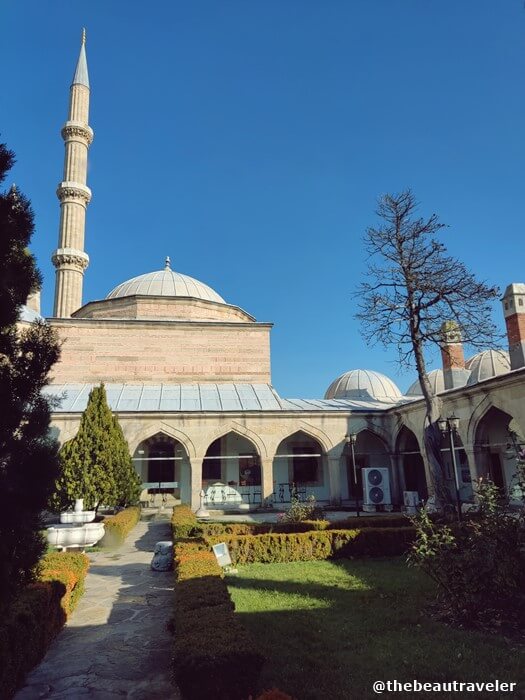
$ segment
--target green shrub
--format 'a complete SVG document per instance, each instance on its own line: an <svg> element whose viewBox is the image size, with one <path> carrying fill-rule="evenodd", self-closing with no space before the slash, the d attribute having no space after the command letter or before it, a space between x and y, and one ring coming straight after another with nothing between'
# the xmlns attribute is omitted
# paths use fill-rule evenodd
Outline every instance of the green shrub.
<svg viewBox="0 0 525 700"><path fill-rule="evenodd" d="M264 660L251 639L234 614L234 606L223 578L223 573L213 554L201 539L189 540L176 540L174 548L175 580L175 605L173 619L175 634L173 666L174 677L185 698L199 700L205 697L212 697L218 700L232 700L246 698L253 693Z"/></svg>
<svg viewBox="0 0 525 700"><path fill-rule="evenodd" d="M133 529L140 519L141 514L141 510L140 506L131 506L121 511L115 515L107 517L104 521L105 533L100 543L101 547L112 547L122 544L129 532Z"/></svg>
<svg viewBox="0 0 525 700"><path fill-rule="evenodd" d="M173 540L190 537L194 532L198 535L198 522L195 515L189 506L185 504L181 504L174 507L171 521Z"/></svg>
<svg viewBox="0 0 525 700"><path fill-rule="evenodd" d="M61 629L68 616L73 610L83 590L84 579L90 562L85 555L80 553L53 553L47 555L41 560L39 568L39 580L25 588L16 599L0 625L0 698L5 699L10 698L22 683L26 675L43 657L52 641Z"/></svg>
<svg viewBox="0 0 525 700"><path fill-rule="evenodd" d="M332 553L333 557L388 556L394 556L406 553L415 539L415 529L411 527L397 527L373 528L346 530L331 530L332 540Z"/></svg>
<svg viewBox="0 0 525 700"><path fill-rule="evenodd" d="M230 605L217 605L212 608L204 607L181 617L176 625L174 652L174 669L176 681L184 697L190 700L201 700L206 697L216 700L243 700L253 695L264 660L250 636L234 615Z"/></svg>
<svg viewBox="0 0 525 700"><path fill-rule="evenodd" d="M338 521L333 521L328 524L328 529L359 529L376 527L381 528L394 528L407 527L411 525L410 519L406 516L402 514L393 514L382 516L354 516Z"/></svg>
<svg viewBox="0 0 525 700"><path fill-rule="evenodd" d="M264 563L282 563L294 561L322 560L330 557L331 553L331 539L329 534L325 532L309 532L303 533L250 535L238 536L233 535L221 537L207 538L210 546L221 541L227 544L234 564L245 564L257 562Z"/></svg>
<svg viewBox="0 0 525 700"><path fill-rule="evenodd" d="M309 520L321 519L323 511L316 503L315 495L311 494L305 500L301 500L298 496L292 496L290 504L286 511L280 515L280 522L287 523L297 523Z"/></svg>
<svg viewBox="0 0 525 700"><path fill-rule="evenodd" d="M199 533L199 535L205 537L231 534L232 535L258 535L272 533L279 533L283 534L287 533L308 532L314 530L322 530L327 529L329 522L324 520L306 520L301 522L253 523L221 523L217 522L203 523L199 523L193 531Z"/></svg>
<svg viewBox="0 0 525 700"><path fill-rule="evenodd" d="M323 560L333 557L368 556L390 556L405 553L414 539L415 531L413 527L401 528L370 528L347 530L330 530L283 534L271 533L260 535L228 535L205 538L210 546L224 541L228 546L233 562L240 565L252 563L283 563L297 561Z"/></svg>
<svg viewBox="0 0 525 700"><path fill-rule="evenodd" d="M67 617L72 613L84 591L84 583L89 567L89 558L84 554L76 552L53 552L46 555L40 562L38 578L41 582L58 581L65 585L64 595L62 596L61 604Z"/></svg>
<svg viewBox="0 0 525 700"><path fill-rule="evenodd" d="M416 565L428 574L438 585L438 609L444 617L461 624L495 627L513 634L518 629L522 635L525 625L525 515L523 509L516 512L512 510L495 485L480 480L477 485L479 512L460 524L437 526L432 522L424 509L413 519L417 530L417 537L409 556L409 563Z"/></svg>
<svg viewBox="0 0 525 700"><path fill-rule="evenodd" d="M398 515L374 516L355 516L340 521L314 520L304 520L299 522L253 523L233 523L221 522L197 523L196 518L192 521L193 525L189 528L189 532L205 537L210 537L224 535L257 535L273 533L280 533L285 534L290 533L309 532L315 530L332 530L374 528L394 528L407 527L411 525L410 521L405 515L397 514Z"/></svg>

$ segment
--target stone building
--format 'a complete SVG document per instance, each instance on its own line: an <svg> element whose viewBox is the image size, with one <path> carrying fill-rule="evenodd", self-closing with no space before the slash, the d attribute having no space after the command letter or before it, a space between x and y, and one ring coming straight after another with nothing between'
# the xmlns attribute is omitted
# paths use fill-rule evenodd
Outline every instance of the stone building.
<svg viewBox="0 0 525 700"><path fill-rule="evenodd" d="M84 249L85 215L92 194L86 182L88 150L94 137L88 121L90 91L84 37L71 88L69 114L61 133L65 143L64 174L57 191L61 211L58 246L52 257L56 270L54 313L48 320L65 342L49 393L63 398L53 417L53 427L62 443L74 437L91 388L104 381L112 410L117 414L143 482L172 484L167 489L197 509L202 488L209 504L253 506L269 502L288 502L294 489L324 502L353 503L362 497L362 469L374 467L387 469L391 498L384 502L402 503L403 491L416 491L423 500L431 490L428 468L421 452L424 406L417 381L404 396L390 379L376 372L356 368L333 380L323 399L281 399L270 380L270 323L262 323L235 304L228 303L208 285L171 269L169 257L161 268L116 285L103 300L82 303L82 285L89 258ZM442 398L445 416L456 415L460 420L454 451L460 488L464 500L472 497L471 479L488 473L500 485L510 490L516 472L509 425L525 433L525 284L509 284L503 299L509 347L507 351L490 349L465 361L460 338L448 327L442 369L430 373L433 385ZM23 312L21 322L29 322L39 315L37 295ZM449 482L454 484L449 443L444 440L443 447Z"/></svg>

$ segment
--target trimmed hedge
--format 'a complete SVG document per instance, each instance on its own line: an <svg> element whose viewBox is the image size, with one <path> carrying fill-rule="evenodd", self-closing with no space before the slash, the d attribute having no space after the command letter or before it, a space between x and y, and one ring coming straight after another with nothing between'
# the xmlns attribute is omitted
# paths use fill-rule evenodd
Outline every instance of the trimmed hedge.
<svg viewBox="0 0 525 700"><path fill-rule="evenodd" d="M409 527L411 522L409 518L403 514L394 514L382 516L354 516L338 521L330 521L327 529L331 530L373 528L400 528Z"/></svg>
<svg viewBox="0 0 525 700"><path fill-rule="evenodd" d="M391 556L405 553L415 538L414 527L392 528L366 528L362 529L313 531L304 533L249 535L232 535L208 537L206 541L210 546L224 541L228 546L234 564L265 563L283 563L295 561L325 560L334 557L371 556Z"/></svg>
<svg viewBox="0 0 525 700"><path fill-rule="evenodd" d="M105 533L100 543L101 547L112 547L122 544L129 532L133 529L140 519L141 514L141 510L140 506L131 506L121 511L115 515L104 518Z"/></svg>
<svg viewBox="0 0 525 700"><path fill-rule="evenodd" d="M184 504L174 506L172 516L171 522L173 538L174 541L180 538L186 538L192 535L198 524L197 518L189 506Z"/></svg>
<svg viewBox="0 0 525 700"><path fill-rule="evenodd" d="M222 700L240 700L253 694L264 659L251 638L234 615L234 606L213 553L201 547L207 546L202 542L179 542L175 543L174 551L175 563L175 593L176 601L173 622L175 633L173 668L174 677L184 697L190 700L200 700L206 697Z"/></svg>
<svg viewBox="0 0 525 700"><path fill-rule="evenodd" d="M67 617L72 613L84 591L84 583L89 567L89 559L85 554L76 552L53 552L46 555L41 562L38 577L40 581L45 582L60 581L65 587L65 592L61 599L61 605Z"/></svg>
<svg viewBox="0 0 525 700"><path fill-rule="evenodd" d="M51 643L76 605L84 587L84 581L89 565L89 561L86 555L79 553L53 553L45 556L41 561L37 582L24 589L11 607L8 614L0 624L0 699L5 700L10 698L22 683L27 673L42 659Z"/></svg>
<svg viewBox="0 0 525 700"><path fill-rule="evenodd" d="M316 531L373 528L397 528L409 526L409 519L403 515L393 515L391 516L354 516L340 521L316 520L307 520L295 523L236 523L214 522L205 523L194 521L193 526L189 528L188 534L192 534L207 537L212 537L222 535L258 535L274 533L284 534Z"/></svg>

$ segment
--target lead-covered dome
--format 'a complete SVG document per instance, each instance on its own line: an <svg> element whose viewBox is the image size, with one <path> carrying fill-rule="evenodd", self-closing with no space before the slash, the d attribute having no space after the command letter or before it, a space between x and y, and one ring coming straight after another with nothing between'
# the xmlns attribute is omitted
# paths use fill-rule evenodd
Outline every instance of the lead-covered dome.
<svg viewBox="0 0 525 700"><path fill-rule="evenodd" d="M469 379L467 383L469 385L501 375L505 374L511 370L510 360L508 352L501 349L491 349L478 353L466 361L466 366L471 372Z"/></svg>
<svg viewBox="0 0 525 700"><path fill-rule="evenodd" d="M324 399L342 399L346 398L361 399L396 399L402 396L398 387L387 376L375 371L357 369L346 372L333 381L327 390Z"/></svg>
<svg viewBox="0 0 525 700"><path fill-rule="evenodd" d="M133 278L118 285L107 295L105 299L111 299L137 295L144 296L189 297L225 304L225 300L209 286L187 275L173 271L170 266L170 261L167 257L164 270L147 273Z"/></svg>
<svg viewBox="0 0 525 700"><path fill-rule="evenodd" d="M428 373L428 377L433 393L438 394L445 391L444 377L443 370L438 368L433 370ZM409 388L406 393L407 396L421 396L423 395L419 379L417 379Z"/></svg>

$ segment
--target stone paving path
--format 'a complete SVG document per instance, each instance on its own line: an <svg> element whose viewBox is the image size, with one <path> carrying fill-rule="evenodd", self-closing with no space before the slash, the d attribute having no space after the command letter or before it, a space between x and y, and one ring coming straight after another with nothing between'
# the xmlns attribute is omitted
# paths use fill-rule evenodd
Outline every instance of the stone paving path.
<svg viewBox="0 0 525 700"><path fill-rule="evenodd" d="M15 700L35 700L39 698L58 700L71 700L84 697L96 700L113 700L118 697L133 700L179 700L180 695L169 679L172 638L166 627L173 605L173 572L151 572L150 565L154 545L158 540L171 540L168 512L150 513L153 519L140 521L121 547L115 550L90 554L91 565L86 581L86 590L67 625L54 642L41 664L28 675L25 686L16 694Z"/></svg>

